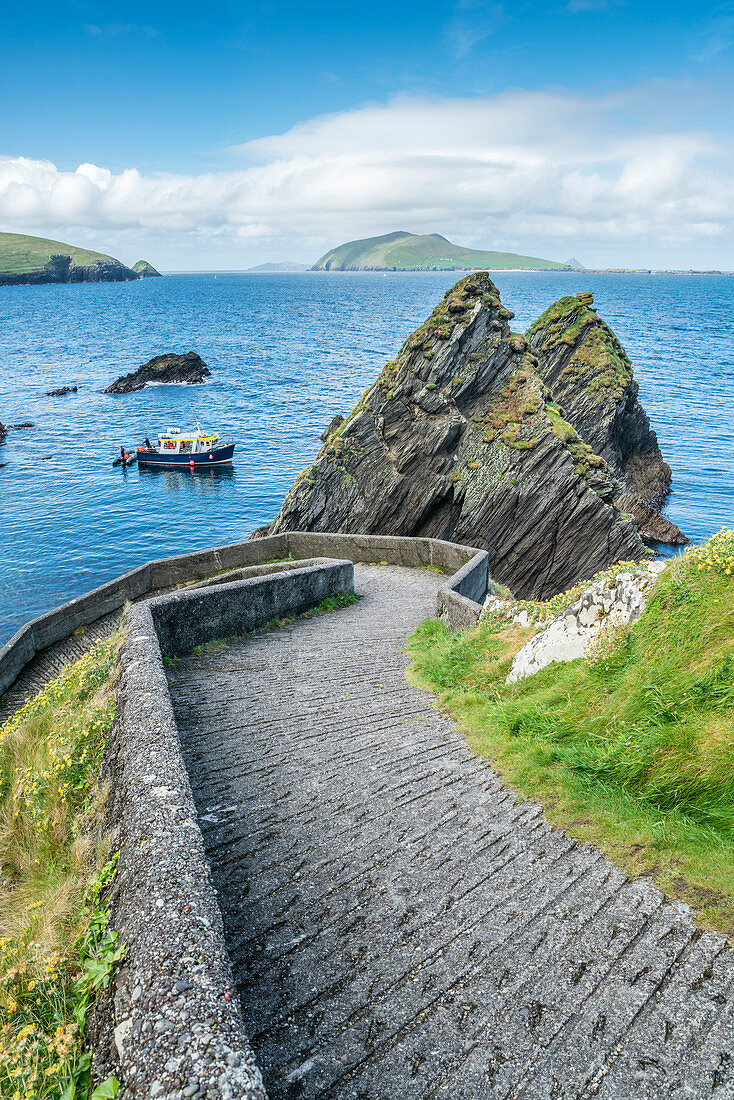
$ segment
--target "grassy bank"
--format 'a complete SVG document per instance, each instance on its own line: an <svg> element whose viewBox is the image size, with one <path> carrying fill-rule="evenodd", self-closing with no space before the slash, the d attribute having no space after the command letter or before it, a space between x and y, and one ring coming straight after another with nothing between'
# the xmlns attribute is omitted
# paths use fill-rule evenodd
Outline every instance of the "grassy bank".
<svg viewBox="0 0 734 1100"><path fill-rule="evenodd" d="M54 255L68 256L78 266L90 267L99 262L110 263L118 262L108 255L56 241L22 234L0 233L0 274L20 274L44 269Z"/></svg>
<svg viewBox="0 0 734 1100"><path fill-rule="evenodd" d="M84 1032L88 1009L97 988L106 983L118 950L114 936L105 932L105 910L99 894L114 871L114 861L98 837L104 794L96 784L101 758L115 712L109 687L114 657L121 638L117 635L95 647L0 727L0 1096L15 1099L50 1097L71 1100L91 1094L89 1055L84 1053ZM95 1097L114 1096L118 1087L112 1079L93 1091Z"/></svg>
<svg viewBox="0 0 734 1100"><path fill-rule="evenodd" d="M615 863L632 875L649 874L667 893L696 907L703 924L734 932L734 532L724 532L667 566L639 622L632 628L607 629L586 659L551 666L513 686L505 683L511 659L532 632L490 623L454 635L438 620L423 623L411 638L412 677L437 693L440 700L461 722L472 748L491 762L522 796L538 799L546 808L549 819L575 836L601 846Z"/></svg>

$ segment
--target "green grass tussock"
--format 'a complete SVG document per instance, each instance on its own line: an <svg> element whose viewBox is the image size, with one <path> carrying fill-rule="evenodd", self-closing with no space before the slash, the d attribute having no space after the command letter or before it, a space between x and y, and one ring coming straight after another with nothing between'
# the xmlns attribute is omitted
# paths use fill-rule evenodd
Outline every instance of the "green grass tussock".
<svg viewBox="0 0 734 1100"><path fill-rule="evenodd" d="M598 844L629 874L650 874L666 892L695 906L703 923L730 932L734 929L734 550L734 532L725 531L669 565L662 574L637 625L606 630L583 660L551 666L513 686L504 683L514 655L531 633L491 622L455 635L437 620L422 624L411 638L412 676L437 693L442 703L461 720L473 750L489 758L521 795L543 802L552 821L580 838Z"/></svg>
<svg viewBox="0 0 734 1100"><path fill-rule="evenodd" d="M50 1097L68 1100L116 1095L117 1083L112 1079L92 1091L89 1054L83 1050L87 1014L96 990L105 985L120 953L115 934L107 933L102 891L115 869L104 841L98 838L105 793L97 786L99 767L115 712L110 689L113 663L121 638L119 633L92 649L0 726L0 1095L15 1100Z"/></svg>

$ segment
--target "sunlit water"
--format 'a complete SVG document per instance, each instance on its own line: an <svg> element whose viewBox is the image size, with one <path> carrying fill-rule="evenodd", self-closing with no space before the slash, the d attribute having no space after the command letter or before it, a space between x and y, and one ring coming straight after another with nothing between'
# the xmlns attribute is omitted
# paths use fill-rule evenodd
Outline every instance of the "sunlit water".
<svg viewBox="0 0 734 1100"><path fill-rule="evenodd" d="M255 527L273 518L294 477L311 462L320 444L318 435L336 412L346 413L459 274L452 273L386 274L307 273L294 275L177 276L131 283L0 288L0 422L34 421L35 429L10 433L0 452L2 563L0 567L0 643L28 619L149 559L245 538ZM567 273L493 275L520 331L560 295L592 289L601 315L613 326L632 358L642 398L675 478L667 514L696 541L734 520L734 279L714 276L610 276ZM189 427L198 422L238 441L233 470L216 472L121 470L110 465L121 442L133 443L170 425ZM128 396L103 395L104 386L154 355L169 351L196 350L212 369L212 380L204 386L153 387ZM78 393L55 399L43 394L63 384L78 384Z"/></svg>

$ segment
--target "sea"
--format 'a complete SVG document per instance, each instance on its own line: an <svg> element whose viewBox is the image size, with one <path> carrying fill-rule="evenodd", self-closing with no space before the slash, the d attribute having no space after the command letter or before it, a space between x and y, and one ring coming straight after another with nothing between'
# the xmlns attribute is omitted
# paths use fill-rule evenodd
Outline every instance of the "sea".
<svg viewBox="0 0 734 1100"><path fill-rule="evenodd" d="M191 274L121 283L0 287L0 421L8 425L30 421L34 427L11 431L0 449L0 645L28 620L148 560L247 538L254 528L273 519L293 479L316 457L320 433L336 413L347 414L405 338L423 321L460 273L357 273L309 272L294 274ZM561 295L592 291L600 314L613 328L631 356L642 400L673 473L673 488L665 512L694 541L704 540L723 526L734 526L734 278L728 276L494 272L503 303L515 312L514 329L520 331ZM111 466L121 444L133 445L167 427L191 428L198 424L238 443L233 468L209 471L122 469ZM104 395L106 385L159 353L197 351L211 369L211 380L199 386L154 386L130 395ZM60 398L45 394L64 384L79 390Z"/></svg>

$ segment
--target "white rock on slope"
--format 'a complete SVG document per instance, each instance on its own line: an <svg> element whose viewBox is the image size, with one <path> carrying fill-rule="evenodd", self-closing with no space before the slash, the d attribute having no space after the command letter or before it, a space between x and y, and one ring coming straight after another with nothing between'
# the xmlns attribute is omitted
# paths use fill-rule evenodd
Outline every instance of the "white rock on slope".
<svg viewBox="0 0 734 1100"><path fill-rule="evenodd" d="M652 588L666 563L659 561L650 564L644 572L637 574L621 573L613 580L600 580L584 591L576 602L536 634L515 656L507 682L515 682L538 671L553 662L569 661L582 657L590 641L604 628L613 623L625 624L635 622L643 611Z"/></svg>

